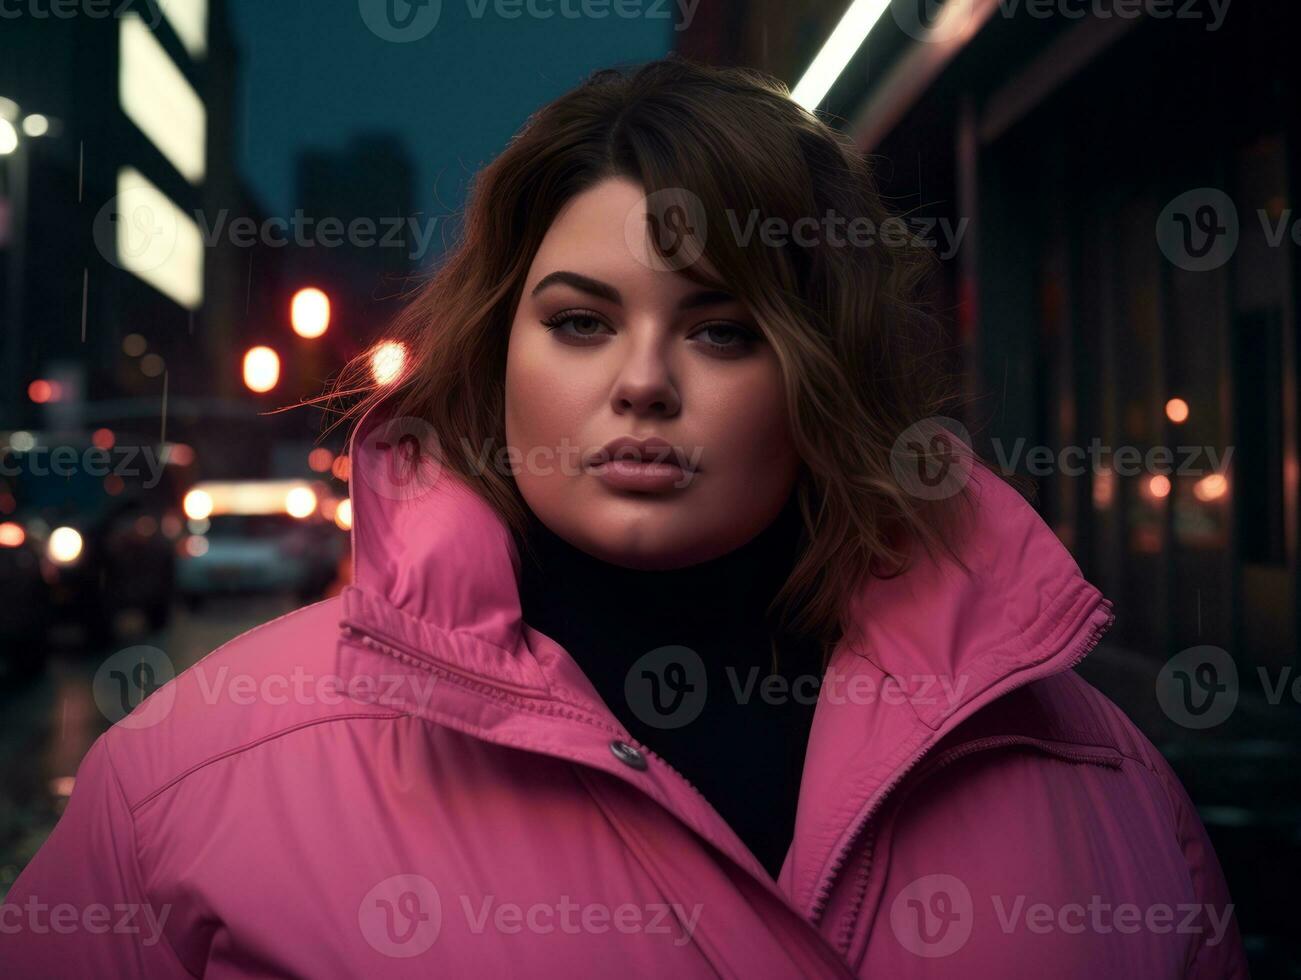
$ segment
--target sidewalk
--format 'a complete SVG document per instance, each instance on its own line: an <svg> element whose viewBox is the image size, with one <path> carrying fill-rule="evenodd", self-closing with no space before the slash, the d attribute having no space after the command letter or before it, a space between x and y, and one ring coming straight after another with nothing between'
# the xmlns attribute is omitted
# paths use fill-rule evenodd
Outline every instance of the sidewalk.
<svg viewBox="0 0 1301 980"><path fill-rule="evenodd" d="M1120 706L1166 757L1196 805L1223 867L1252 962L1253 976L1301 977L1294 935L1295 884L1301 867L1301 709L1287 685L1275 690L1272 704L1254 672L1243 671L1236 705L1224 723L1199 730L1178 723L1163 710L1156 696L1158 674L1165 663L1157 657L1103 644L1078 667L1077 672ZM1277 687L1279 676L1271 676L1271 685Z"/></svg>

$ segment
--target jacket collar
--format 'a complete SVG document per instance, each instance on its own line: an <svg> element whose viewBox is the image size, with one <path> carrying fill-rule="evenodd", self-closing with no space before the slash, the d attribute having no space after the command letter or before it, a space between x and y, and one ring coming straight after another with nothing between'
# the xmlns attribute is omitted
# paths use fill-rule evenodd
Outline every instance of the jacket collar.
<svg viewBox="0 0 1301 980"><path fill-rule="evenodd" d="M846 635L833 653L821 687L802 777L794 840L779 881L785 898L815 920L856 835L888 793L937 741L977 710L1022 684L1069 669L1086 655L1112 620L1109 602L1085 580L1065 548L1018 493L978 466L971 473L971 504L958 539L961 564L917 554L909 572L891 579L873 579L853 598ZM509 530L493 509L455 475L412 447L432 444L428 425L415 419L367 420L358 427L351 449L354 583L344 594L344 626L370 635L389 656L363 657L347 639L340 644L340 674L393 668L393 657L433 667L500 696L501 708L489 714L475 702L418 703L407 693L393 696L400 706L484 738L581 761L629 780L630 772L607 751L610 736L629 738L567 651L522 621L517 582L521 562ZM762 881L772 881L727 825L683 779L653 770L638 785Z"/></svg>

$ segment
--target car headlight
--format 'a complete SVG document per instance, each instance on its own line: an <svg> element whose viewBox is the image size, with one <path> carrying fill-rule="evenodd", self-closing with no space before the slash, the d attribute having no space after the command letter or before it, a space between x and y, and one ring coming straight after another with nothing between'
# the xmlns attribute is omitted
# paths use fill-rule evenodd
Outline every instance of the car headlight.
<svg viewBox="0 0 1301 980"><path fill-rule="evenodd" d="M59 564L71 564L78 560L83 550L83 539L79 532L70 526L62 526L57 528L51 533L47 542L47 554L50 559Z"/></svg>

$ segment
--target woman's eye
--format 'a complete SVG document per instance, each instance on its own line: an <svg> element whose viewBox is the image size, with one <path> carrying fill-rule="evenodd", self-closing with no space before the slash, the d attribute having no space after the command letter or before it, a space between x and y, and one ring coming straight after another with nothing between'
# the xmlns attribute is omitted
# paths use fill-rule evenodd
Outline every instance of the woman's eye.
<svg viewBox="0 0 1301 980"><path fill-rule="evenodd" d="M706 325L691 336L701 339L706 346L729 354L746 352L759 339L754 332L737 324L720 322Z"/></svg>
<svg viewBox="0 0 1301 980"><path fill-rule="evenodd" d="M562 338L585 339L598 336L605 327L604 323L594 315L572 312L562 312L542 321L543 325L551 332L559 334Z"/></svg>
<svg viewBox="0 0 1301 980"><path fill-rule="evenodd" d="M754 331L739 324L721 321L703 325L690 335L690 339L699 343L711 353L724 356L737 356L747 353L760 339ZM581 344L601 336L603 332L614 332L597 314L583 311L563 311L541 321L544 327L564 342Z"/></svg>

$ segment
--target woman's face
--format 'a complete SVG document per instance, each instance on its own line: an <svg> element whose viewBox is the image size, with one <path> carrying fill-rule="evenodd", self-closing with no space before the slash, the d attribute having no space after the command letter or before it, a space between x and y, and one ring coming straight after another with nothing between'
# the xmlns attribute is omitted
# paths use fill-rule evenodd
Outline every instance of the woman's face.
<svg viewBox="0 0 1301 980"><path fill-rule="evenodd" d="M510 333L506 371L505 424L517 485L530 508L554 533L591 555L625 567L651 569L682 568L726 553L748 541L774 519L792 492L800 462L789 434L779 362L743 303L726 293L705 288L666 267L641 233L625 234L625 227L645 228L643 190L631 180L610 178L568 202L549 229L529 270ZM602 462L600 451L618 438L662 441L670 446L613 447Z"/></svg>

